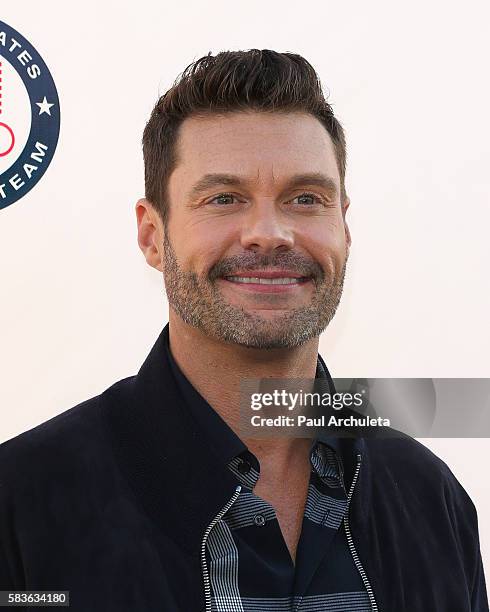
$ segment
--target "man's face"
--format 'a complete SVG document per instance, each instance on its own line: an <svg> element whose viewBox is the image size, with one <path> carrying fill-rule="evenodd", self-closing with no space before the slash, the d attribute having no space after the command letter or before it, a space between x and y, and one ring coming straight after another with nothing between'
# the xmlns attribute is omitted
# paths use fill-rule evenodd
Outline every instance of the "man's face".
<svg viewBox="0 0 490 612"><path fill-rule="evenodd" d="M170 177L168 186L169 216L164 236L162 258L164 277L170 307L186 322L218 340L258 348L276 348L297 346L320 334L332 319L341 296L350 239L345 217L348 201L341 207L339 174L332 142L326 130L316 118L304 113L272 114L253 112L236 112L221 116L193 117L184 121L179 132L177 165Z"/></svg>

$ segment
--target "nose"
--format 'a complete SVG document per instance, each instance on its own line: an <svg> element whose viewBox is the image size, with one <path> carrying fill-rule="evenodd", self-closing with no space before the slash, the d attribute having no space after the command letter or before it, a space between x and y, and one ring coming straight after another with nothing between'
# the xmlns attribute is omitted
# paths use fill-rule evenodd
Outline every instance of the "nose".
<svg viewBox="0 0 490 612"><path fill-rule="evenodd" d="M269 202L264 202L252 207L244 217L241 238L241 244L244 249L265 254L277 251L286 251L294 248L294 233L287 219L281 218L280 212L276 210L273 204Z"/></svg>

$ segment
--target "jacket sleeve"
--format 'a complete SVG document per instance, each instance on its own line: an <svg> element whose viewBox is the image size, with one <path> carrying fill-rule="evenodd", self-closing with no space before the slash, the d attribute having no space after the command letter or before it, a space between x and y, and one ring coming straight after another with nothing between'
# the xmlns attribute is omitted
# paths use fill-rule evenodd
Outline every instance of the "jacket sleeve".
<svg viewBox="0 0 490 612"><path fill-rule="evenodd" d="M6 444L0 444L0 590L19 589L14 578L11 554L12 551L11 538L12 529L10 496L8 493L7 479L5 475L6 468L5 451Z"/></svg>
<svg viewBox="0 0 490 612"><path fill-rule="evenodd" d="M1 473L0 474L0 590L7 590L12 589L15 585L10 571L7 557L6 526L7 521L5 520L6 512L5 489Z"/></svg>
<svg viewBox="0 0 490 612"><path fill-rule="evenodd" d="M477 568L475 575L475 579L472 592L471 601L471 608L472 612L489 612L488 600L487 595L485 578L481 554L479 549L478 551Z"/></svg>
<svg viewBox="0 0 490 612"><path fill-rule="evenodd" d="M5 590L14 589L15 586L11 578L7 562L6 556L0 542L0 590Z"/></svg>
<svg viewBox="0 0 490 612"><path fill-rule="evenodd" d="M480 546L478 513L472 500L466 491L447 465L441 461L446 478L446 502L449 516L453 525L454 534L460 553L460 560L463 565L467 579L466 587L467 591L467 596L471 603L471 612L489 612L485 577Z"/></svg>
<svg viewBox="0 0 490 612"><path fill-rule="evenodd" d="M457 529L464 564L467 570L468 582L468 589L471 599L471 612L489 612L486 584L480 545L478 513L474 504L466 491L451 472L452 487L457 499L454 506Z"/></svg>

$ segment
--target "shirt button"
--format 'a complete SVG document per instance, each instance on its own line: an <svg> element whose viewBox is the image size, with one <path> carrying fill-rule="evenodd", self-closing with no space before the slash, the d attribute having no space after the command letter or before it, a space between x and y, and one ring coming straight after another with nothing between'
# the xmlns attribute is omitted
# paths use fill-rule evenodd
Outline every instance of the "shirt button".
<svg viewBox="0 0 490 612"><path fill-rule="evenodd" d="M251 465L247 460L243 460L238 466L238 470L240 473L245 475L249 473L251 469Z"/></svg>
<svg viewBox="0 0 490 612"><path fill-rule="evenodd" d="M259 526L263 526L264 525L266 521L263 515L262 514L258 514L254 516L254 521L255 525Z"/></svg>

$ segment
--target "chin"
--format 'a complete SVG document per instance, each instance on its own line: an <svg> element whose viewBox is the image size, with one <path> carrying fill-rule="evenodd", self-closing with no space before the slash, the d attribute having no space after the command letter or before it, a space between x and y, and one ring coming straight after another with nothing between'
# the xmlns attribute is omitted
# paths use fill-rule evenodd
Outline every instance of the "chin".
<svg viewBox="0 0 490 612"><path fill-rule="evenodd" d="M252 325L230 327L225 330L221 329L217 336L221 339L227 342L250 348L271 349L280 349L297 347L305 343L317 334L318 330L309 326L300 327L288 325L286 321L277 321L262 319L259 321L256 315L256 323Z"/></svg>

